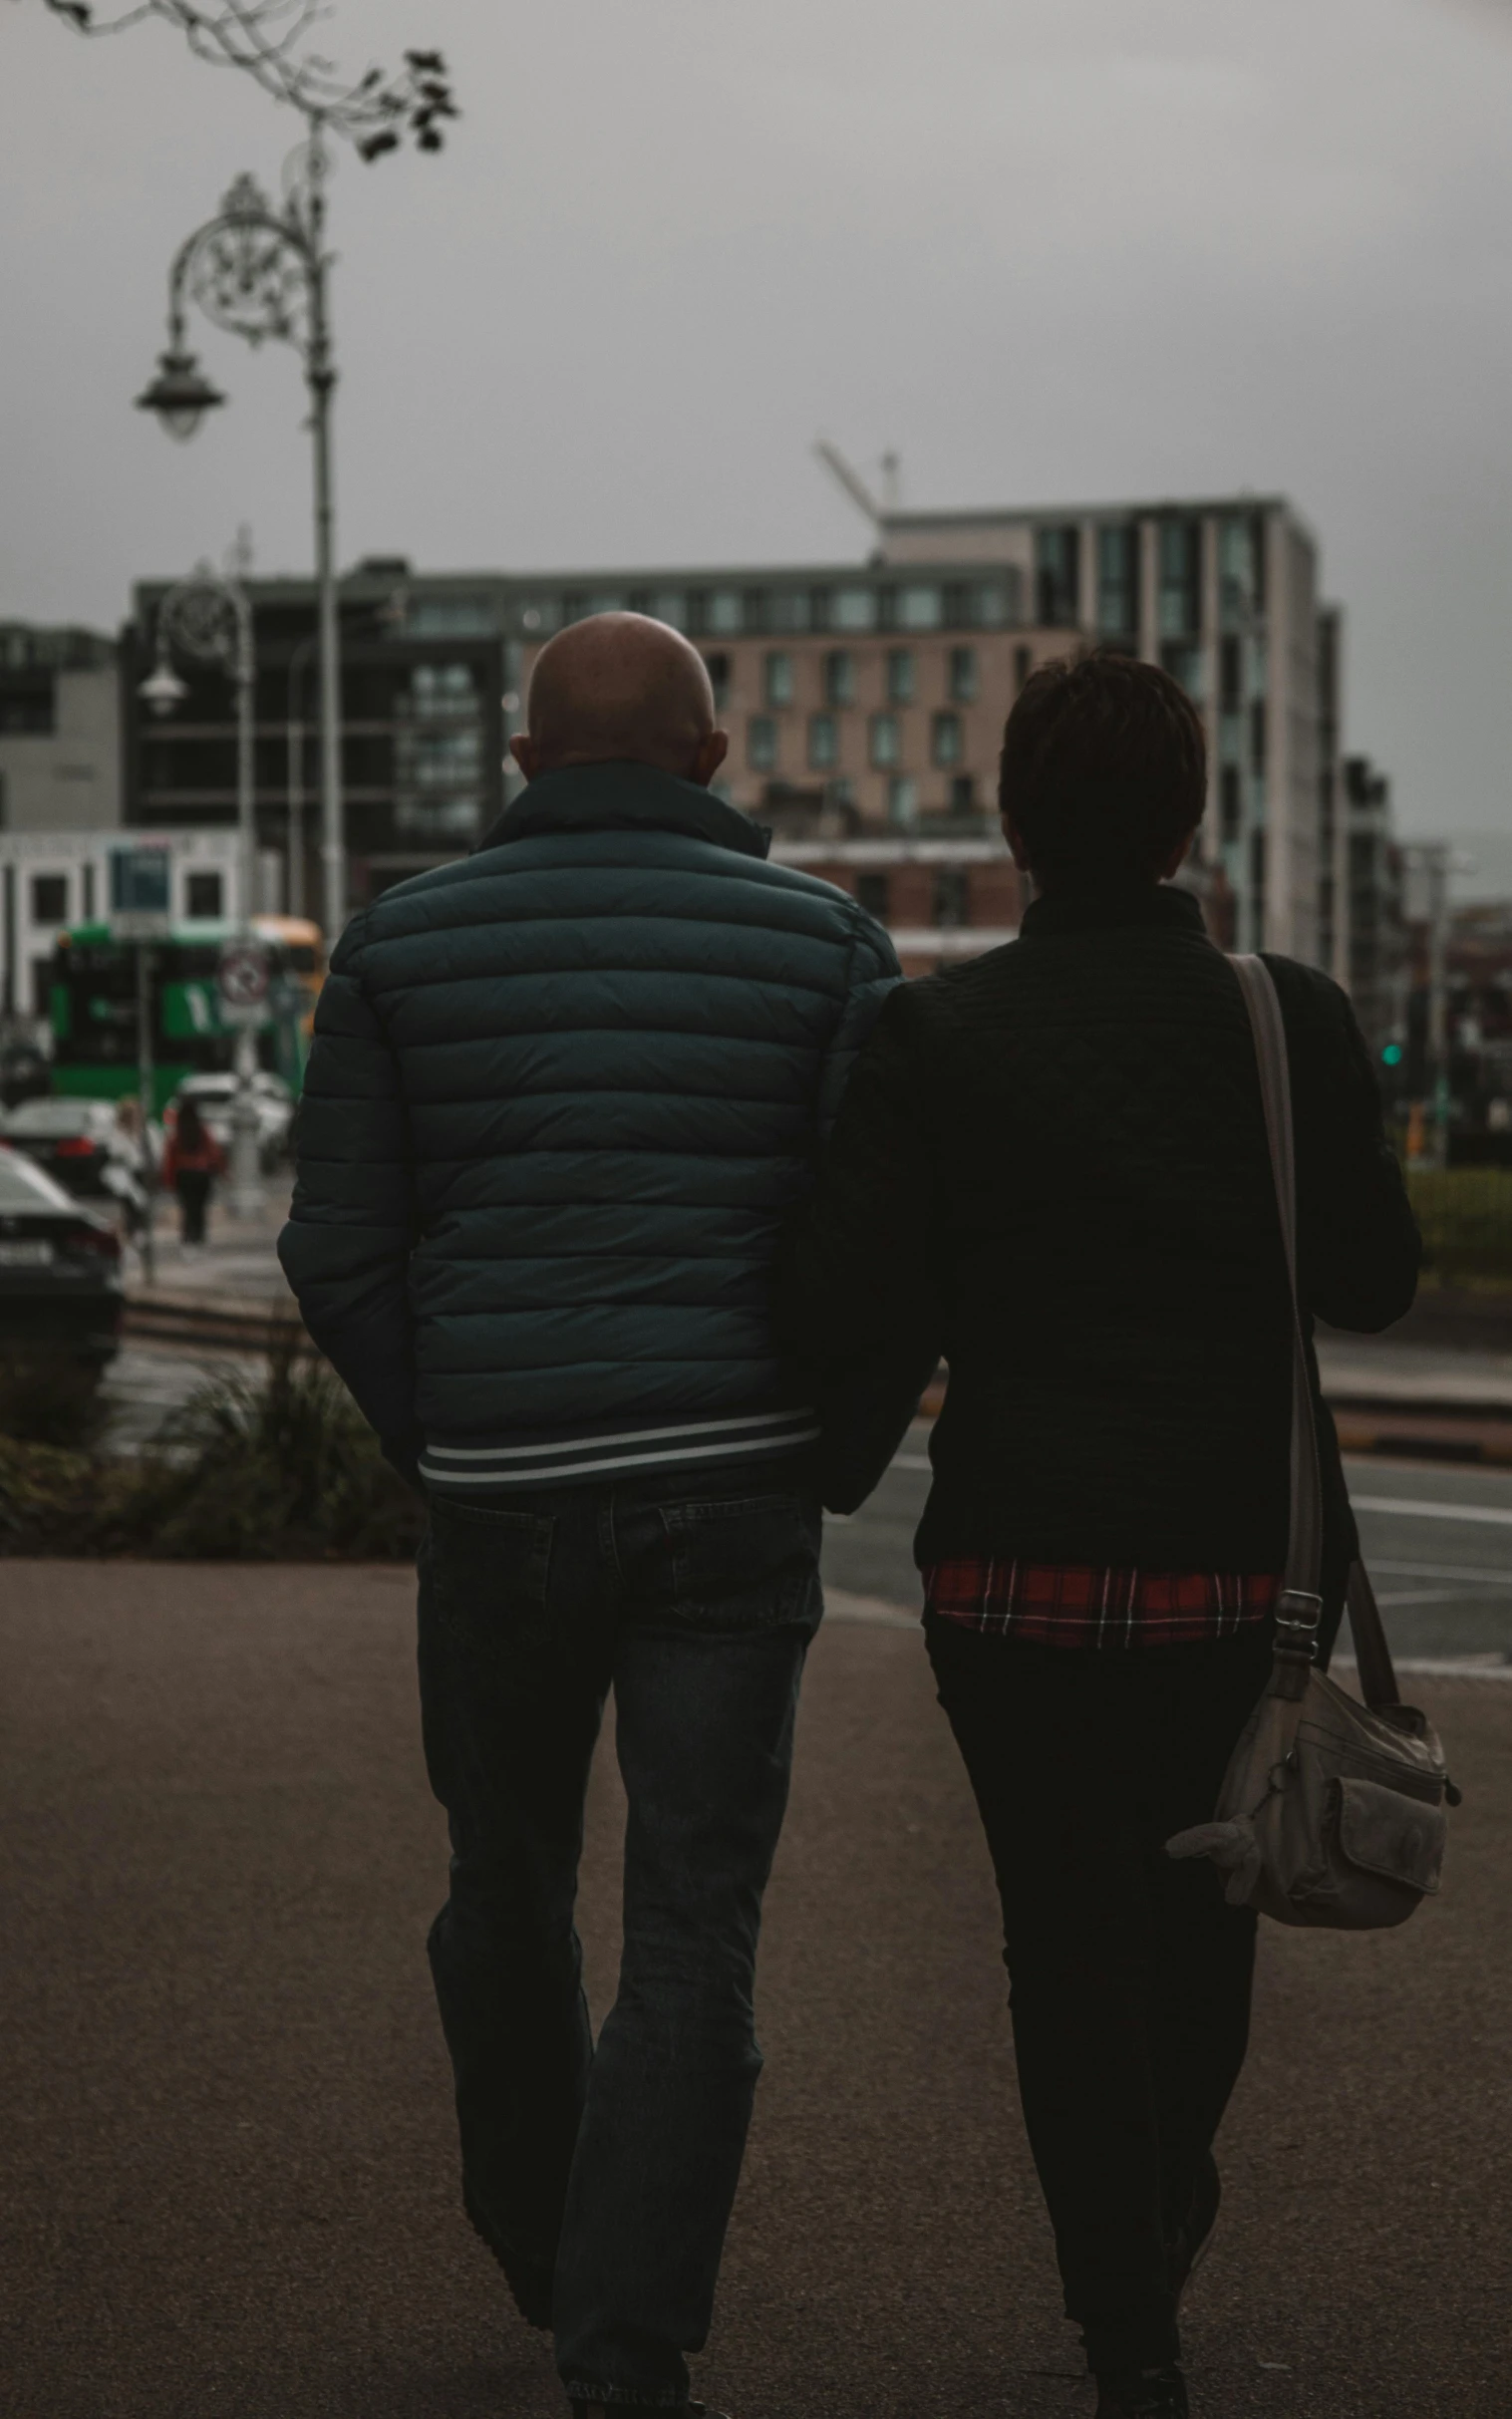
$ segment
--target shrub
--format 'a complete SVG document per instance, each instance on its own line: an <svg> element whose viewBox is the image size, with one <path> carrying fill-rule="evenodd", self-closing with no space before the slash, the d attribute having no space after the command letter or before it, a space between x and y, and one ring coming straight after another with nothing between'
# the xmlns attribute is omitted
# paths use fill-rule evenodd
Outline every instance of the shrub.
<svg viewBox="0 0 1512 2419"><path fill-rule="evenodd" d="M145 1555L199 1559L390 1559L412 1554L425 1520L420 1501L383 1459L375 1438L340 1380L297 1329L285 1323L272 1330L261 1369L213 1374L166 1424L149 1451L132 1459L99 1458L0 1434L0 1552Z"/></svg>
<svg viewBox="0 0 1512 2419"><path fill-rule="evenodd" d="M105 1405L101 1395L99 1368L55 1349L21 1344L0 1348L0 1435L42 1445L83 1448L97 1440L105 1420Z"/></svg>
<svg viewBox="0 0 1512 2419"><path fill-rule="evenodd" d="M1426 1275L1443 1286L1512 1289L1512 1171L1496 1168L1433 1169L1408 1167L1406 1186L1424 1240Z"/></svg>

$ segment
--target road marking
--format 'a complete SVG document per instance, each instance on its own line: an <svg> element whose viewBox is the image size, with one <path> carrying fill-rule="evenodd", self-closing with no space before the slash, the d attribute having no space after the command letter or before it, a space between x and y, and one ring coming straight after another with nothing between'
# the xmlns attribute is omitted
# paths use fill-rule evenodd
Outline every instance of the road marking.
<svg viewBox="0 0 1512 2419"><path fill-rule="evenodd" d="M1397 1576L1437 1580L1449 1580L1512 1589L1512 1568L1489 1570L1471 1566L1426 1566L1413 1563L1381 1559L1371 1556L1369 1563L1370 1573L1386 1573Z"/></svg>
<svg viewBox="0 0 1512 2419"><path fill-rule="evenodd" d="M1472 1505L1457 1505L1428 1500L1355 1495L1352 1499L1356 1510L1417 1518L1446 1520L1470 1524L1512 1526L1512 1509Z"/></svg>

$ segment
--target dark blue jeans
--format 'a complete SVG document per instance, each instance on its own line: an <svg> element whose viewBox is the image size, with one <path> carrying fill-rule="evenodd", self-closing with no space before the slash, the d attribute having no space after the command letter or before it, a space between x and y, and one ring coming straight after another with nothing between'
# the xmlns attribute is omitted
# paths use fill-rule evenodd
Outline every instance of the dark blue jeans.
<svg viewBox="0 0 1512 2419"><path fill-rule="evenodd" d="M451 1822L451 1895L430 1935L431 1962L455 2078L465 2200L529 2318L555 2326L558 2366L573 2398L675 2410L689 2394L685 2353L703 2346L760 2064L752 2012L760 1905L785 1807L800 1670L822 1609L817 1567L821 1515L798 1470L740 1469L535 1493L488 1506L436 1501L420 1562L420 1665L427 1769ZM593 2049L574 1915L586 1780L609 1686L615 1689L619 1762L627 1793L623 1955L618 1995Z"/></svg>

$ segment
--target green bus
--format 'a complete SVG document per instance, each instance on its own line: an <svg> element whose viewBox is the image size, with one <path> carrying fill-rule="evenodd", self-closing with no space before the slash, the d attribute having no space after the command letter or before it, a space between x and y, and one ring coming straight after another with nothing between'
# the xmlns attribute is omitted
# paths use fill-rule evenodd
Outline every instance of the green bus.
<svg viewBox="0 0 1512 2419"><path fill-rule="evenodd" d="M139 1090L138 944L115 939L108 924L79 925L58 936L50 974L53 1091L64 1095L116 1098ZM192 1074L229 1070L234 1064L237 1031L220 1020L217 976L222 946L244 936L237 926L198 921L149 945L154 1112L159 1113L182 1081ZM253 926L269 955L271 977L266 1018L255 1032L258 1064L281 1077L297 1097L302 1082L312 1002L309 971L298 948Z"/></svg>

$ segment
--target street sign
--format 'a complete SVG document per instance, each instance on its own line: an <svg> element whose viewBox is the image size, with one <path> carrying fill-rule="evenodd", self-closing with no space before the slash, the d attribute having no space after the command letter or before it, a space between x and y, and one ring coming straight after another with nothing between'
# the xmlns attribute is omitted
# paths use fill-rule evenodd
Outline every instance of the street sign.
<svg viewBox="0 0 1512 2419"><path fill-rule="evenodd" d="M238 941L225 945L220 952L217 974L219 1012L223 1024L253 1026L263 1023L269 1011L270 968L268 952L262 944L252 941Z"/></svg>
<svg viewBox="0 0 1512 2419"><path fill-rule="evenodd" d="M113 938L120 941L144 943L166 939L171 931L170 902L170 851L164 844L113 848L109 854L110 890L110 926Z"/></svg>

